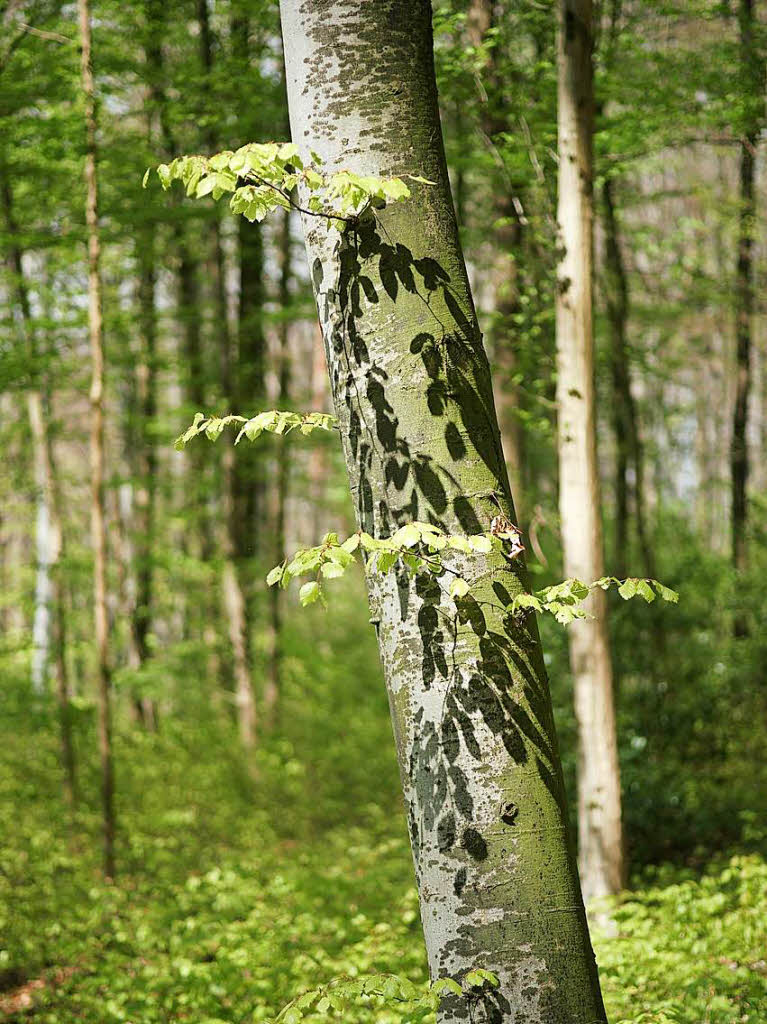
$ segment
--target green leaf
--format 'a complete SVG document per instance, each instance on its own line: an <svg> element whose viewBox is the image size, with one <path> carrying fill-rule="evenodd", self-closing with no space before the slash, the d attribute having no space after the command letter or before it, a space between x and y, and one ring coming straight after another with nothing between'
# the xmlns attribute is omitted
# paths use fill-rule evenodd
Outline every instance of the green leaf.
<svg viewBox="0 0 767 1024"><path fill-rule="evenodd" d="M470 589L468 583L463 579L457 576L451 583L449 587L449 593L452 598L459 599L467 595Z"/></svg>
<svg viewBox="0 0 767 1024"><path fill-rule="evenodd" d="M301 605L305 607L316 602L320 596L320 590L319 583L315 581L311 581L304 584L300 589L299 594L299 598Z"/></svg>
<svg viewBox="0 0 767 1024"><path fill-rule="evenodd" d="M166 164L160 164L157 169L159 179L164 190L167 190L170 186L172 179L170 167Z"/></svg>
<svg viewBox="0 0 767 1024"><path fill-rule="evenodd" d="M332 561L322 563L321 570L323 576L330 579L338 578L344 575L345 571L345 567L342 565Z"/></svg>
<svg viewBox="0 0 767 1024"><path fill-rule="evenodd" d="M474 551L482 553L490 553L493 547L491 538L489 536L482 534L477 535L468 536L468 541L470 546Z"/></svg>
<svg viewBox="0 0 767 1024"><path fill-rule="evenodd" d="M624 600L628 600L637 595L637 580L633 578L628 578L618 587L618 593Z"/></svg>
<svg viewBox="0 0 767 1024"><path fill-rule="evenodd" d="M151 168L147 168L143 176L142 183L142 188L146 189L151 171Z"/></svg>
<svg viewBox="0 0 767 1024"><path fill-rule="evenodd" d="M448 535L447 540L448 546L464 553L472 553L472 548L467 538L459 535Z"/></svg>
<svg viewBox="0 0 767 1024"><path fill-rule="evenodd" d="M431 987L433 991L440 995L449 992L456 995L462 995L462 990L461 986L458 982L451 978L446 977L436 980Z"/></svg>
<svg viewBox="0 0 767 1024"><path fill-rule="evenodd" d="M284 562L279 565L271 569L267 575L266 580L268 586L272 586L282 580L282 577L285 570L285 564Z"/></svg>
<svg viewBox="0 0 767 1024"><path fill-rule="evenodd" d="M396 178L393 178L382 181L382 190L385 197L390 200L397 201L409 197L411 193L408 187L401 179Z"/></svg>
<svg viewBox="0 0 767 1024"><path fill-rule="evenodd" d="M416 523L408 523L398 529L391 538L391 543L399 547L405 547L409 548L413 547L420 542L421 536L421 531Z"/></svg>
<svg viewBox="0 0 767 1024"><path fill-rule="evenodd" d="M397 551L382 550L377 553L375 563L375 568L380 572L384 573L389 571L397 561L399 556Z"/></svg>
<svg viewBox="0 0 767 1024"><path fill-rule="evenodd" d="M660 597L665 601L672 603L678 603L679 599L679 594L675 591L665 586L656 580L652 580L652 584Z"/></svg>

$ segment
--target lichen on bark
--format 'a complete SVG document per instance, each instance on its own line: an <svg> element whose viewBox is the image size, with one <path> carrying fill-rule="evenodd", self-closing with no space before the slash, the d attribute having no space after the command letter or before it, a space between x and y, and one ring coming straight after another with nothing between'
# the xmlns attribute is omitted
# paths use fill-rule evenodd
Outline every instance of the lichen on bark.
<svg viewBox="0 0 767 1024"><path fill-rule="evenodd" d="M514 518L493 400L490 374L458 239L442 144L433 65L430 6L426 0L281 0L293 142L320 155L329 171L345 169L380 176L417 174L436 184L412 183L412 197L339 232L317 218L304 218L307 249L351 490L360 527L381 538L409 520L429 521L452 533L485 533L498 513ZM563 785L548 688L535 620L508 614L507 605L525 584L523 565L496 552L490 555L452 555L444 561L472 586L467 597L452 601L443 578L397 572L369 576L369 594L390 700L431 975L459 977L477 965L498 973L500 988L443 1000L441 1022L470 1020L591 1024L605 1019L566 823Z"/></svg>

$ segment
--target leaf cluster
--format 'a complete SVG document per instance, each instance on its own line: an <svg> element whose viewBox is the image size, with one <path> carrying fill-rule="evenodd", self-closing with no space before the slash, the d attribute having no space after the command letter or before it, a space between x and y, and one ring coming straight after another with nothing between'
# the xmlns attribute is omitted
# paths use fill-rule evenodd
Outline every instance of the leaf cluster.
<svg viewBox="0 0 767 1024"><path fill-rule="evenodd" d="M521 593L514 598L511 607L512 611L532 610L539 613L551 613L559 623L566 625L577 619L584 619L589 617L583 604L596 587L606 591L611 587L615 586L619 595L626 601L634 597L641 597L648 603L652 603L658 594L665 602L678 603L678 593L654 579L638 578L630 577L622 580L616 577L606 576L588 585L575 578L569 578L561 582L532 593Z"/></svg>
<svg viewBox="0 0 767 1024"><path fill-rule="evenodd" d="M181 181L188 197L203 198L209 195L216 201L226 194L231 194L230 209L250 221L261 221L276 208L295 209L309 215L326 218L330 227L335 222L355 223L370 210L410 197L410 189L401 177L362 176L345 169L329 174L322 170L322 158L311 150L309 162L304 161L294 143L248 143L234 151L223 151L212 156L188 155L178 157L168 164L159 164L157 174L163 189L168 190L175 181ZM407 174L411 180L426 184L433 184L420 176ZM294 198L297 190L306 199L303 207ZM144 187L148 182L151 169L146 169Z"/></svg>
<svg viewBox="0 0 767 1024"><path fill-rule="evenodd" d="M480 967L467 971L460 983L451 977L441 978L430 984L418 986L407 978L393 974L378 974L356 977L338 977L291 1000L270 1024L298 1024L307 1015L327 1015L333 1012L343 1014L351 1002L366 1005L373 1003L379 1006L395 1005L404 1024L421 1021L439 1009L441 999L447 996L456 996L472 999L483 989L499 987L499 979L494 973Z"/></svg>
<svg viewBox="0 0 767 1024"><path fill-rule="evenodd" d="M334 428L337 422L334 416L321 412L300 413L278 410L267 410L249 418L238 415L208 416L200 412L196 413L192 424L175 440L174 445L177 450L181 450L195 437L203 434L211 441L217 440L228 425L241 425L234 443L239 443L243 436L253 442L264 432L285 435L296 429L306 437L316 430L329 430Z"/></svg>
<svg viewBox="0 0 767 1024"><path fill-rule="evenodd" d="M375 538L365 531L357 531L340 543L337 533L327 533L320 545L300 550L269 572L266 582L271 586L279 583L284 589L297 576L314 574L316 579L301 586L299 597L303 605L311 604L322 598L322 580L341 577L348 567L355 562L357 554L362 554L368 572L387 572L401 564L412 576L425 570L439 576L448 571L454 577L449 588L449 596L458 599L468 594L470 587L456 572L443 564L442 553L447 549L467 555L488 554L493 550L504 550L503 537L489 533L466 536L449 534L430 523L412 522L404 525L388 538Z"/></svg>

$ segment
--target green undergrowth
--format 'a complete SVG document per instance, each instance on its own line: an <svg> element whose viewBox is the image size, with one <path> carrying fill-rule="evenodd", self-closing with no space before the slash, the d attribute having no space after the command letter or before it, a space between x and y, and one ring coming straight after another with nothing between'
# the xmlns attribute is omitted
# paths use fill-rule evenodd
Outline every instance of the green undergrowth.
<svg viewBox="0 0 767 1024"><path fill-rule="evenodd" d="M292 615L285 644L285 676L281 717L249 771L240 755L226 702L216 710L199 672L201 651L176 651L174 713L161 716L158 734L145 734L128 723L126 695L120 697L116 739L119 874L115 885L103 885L98 873L98 788L93 711L85 700L75 720L83 805L72 822L61 799L54 717L44 704L30 714L24 679L9 678L3 692L0 786L0 1020L46 1024L191 1022L209 1024L268 1020L298 994L335 978L389 973L423 987L426 967L388 714L373 638L354 592L339 595L333 615L314 608ZM767 1017L767 863L755 852L711 858L705 866L640 869L632 891L615 907L616 936L595 938L610 1020L654 1024L761 1024ZM305 1015L303 1019L385 1024L406 1019L395 1000L351 1000L343 1009Z"/></svg>

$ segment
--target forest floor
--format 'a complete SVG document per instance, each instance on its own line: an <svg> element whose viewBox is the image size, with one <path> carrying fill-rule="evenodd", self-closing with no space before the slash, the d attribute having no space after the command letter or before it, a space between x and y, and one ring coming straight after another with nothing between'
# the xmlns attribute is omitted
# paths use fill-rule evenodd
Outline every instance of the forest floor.
<svg viewBox="0 0 767 1024"><path fill-rule="evenodd" d="M212 1024L266 1020L299 992L339 975L392 972L422 984L427 974L386 706L372 644L341 615L318 646L315 632L296 633L286 665L283 724L261 745L255 783L237 753L231 724L205 713L204 693L185 683L185 716L166 719L155 736L120 723L116 751L119 817L118 878L109 886L100 881L98 866L98 783L94 759L85 756L94 741L92 712L83 705L78 731L83 804L72 822L61 800L53 717L46 708L30 718L6 696L0 754L0 1021L49 1024L190 1022ZM610 1020L660 1024L763 1024L767 1017L767 862L755 852L728 851L693 869L675 865L642 869L615 908L616 936L594 938ZM394 1007L381 1004L347 1008L336 1020L385 1024L403 1019Z"/></svg>

